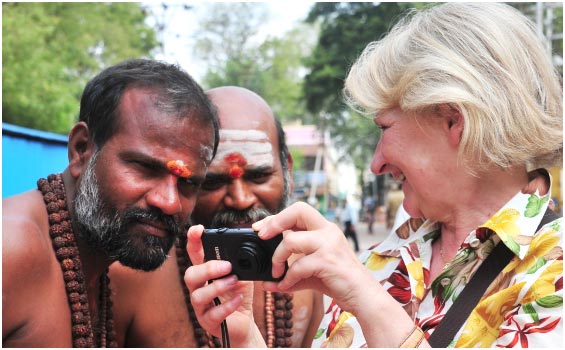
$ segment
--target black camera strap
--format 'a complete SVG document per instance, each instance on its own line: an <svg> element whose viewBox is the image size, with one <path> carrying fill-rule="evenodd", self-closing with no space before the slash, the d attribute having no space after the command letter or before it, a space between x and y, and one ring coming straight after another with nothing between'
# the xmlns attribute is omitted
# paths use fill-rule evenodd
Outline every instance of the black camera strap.
<svg viewBox="0 0 565 350"><path fill-rule="evenodd" d="M227 321L228 320L224 319L221 324L222 340L222 348L230 348L229 331L228 333ZM217 297L215 298L214 299L214 304L217 306L221 305L221 300ZM213 280L209 280L208 283L213 283Z"/></svg>
<svg viewBox="0 0 565 350"><path fill-rule="evenodd" d="M503 242L499 242L477 271L470 281L459 295L454 303L442 319L437 327L428 339L431 346L435 348L446 348L453 339L455 335L484 294L490 284L515 255ZM537 232L544 225L560 217L548 207L536 231Z"/></svg>
<svg viewBox="0 0 565 350"><path fill-rule="evenodd" d="M228 320L224 319L221 324L222 340L222 347L225 348L230 348L229 331L228 333L227 321ZM221 304L220 299L216 297L214 300L215 305L218 306Z"/></svg>

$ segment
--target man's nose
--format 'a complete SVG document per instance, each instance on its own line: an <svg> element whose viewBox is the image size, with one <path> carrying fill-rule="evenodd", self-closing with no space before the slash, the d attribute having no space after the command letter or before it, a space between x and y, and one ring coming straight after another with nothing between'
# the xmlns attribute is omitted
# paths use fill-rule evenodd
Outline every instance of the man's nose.
<svg viewBox="0 0 565 350"><path fill-rule="evenodd" d="M178 177L171 175L160 180L158 184L149 191L146 196L147 205L159 208L165 215L176 215L182 211L182 206L178 190Z"/></svg>
<svg viewBox="0 0 565 350"><path fill-rule="evenodd" d="M243 210L253 206L255 202L256 198L250 189L246 182L240 179L234 179L228 187L228 190L224 200L225 205L232 208L239 210Z"/></svg>

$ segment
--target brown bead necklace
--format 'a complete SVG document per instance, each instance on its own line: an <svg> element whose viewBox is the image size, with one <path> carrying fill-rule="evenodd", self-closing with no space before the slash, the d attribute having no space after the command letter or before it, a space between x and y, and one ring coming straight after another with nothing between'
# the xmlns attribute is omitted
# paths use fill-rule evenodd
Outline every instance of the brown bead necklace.
<svg viewBox="0 0 565 350"><path fill-rule="evenodd" d="M71 312L71 319L73 346L77 348L92 347L117 347L116 334L114 330L114 324L112 312L112 303L110 295L108 269L99 279L99 302L100 308L97 325L93 327L89 306L83 271L79 253L72 227L66 201L66 194L61 174L50 174L47 179L38 179L37 186L42 194L47 209L50 228L49 232L57 259L60 263L63 274L67 296Z"/></svg>
<svg viewBox="0 0 565 350"><path fill-rule="evenodd" d="M280 347L290 347L292 344L293 327L292 314L293 302L292 304L293 293L279 293L265 292L265 318L267 333L266 343L269 348ZM189 292L184 282L184 273L190 264L189 258L186 252L186 236L180 236L176 243L176 253L181 282L183 289L188 312L194 331L194 335L199 347L221 347L221 341L217 337L211 336L202 328L197 319L191 304L190 299Z"/></svg>

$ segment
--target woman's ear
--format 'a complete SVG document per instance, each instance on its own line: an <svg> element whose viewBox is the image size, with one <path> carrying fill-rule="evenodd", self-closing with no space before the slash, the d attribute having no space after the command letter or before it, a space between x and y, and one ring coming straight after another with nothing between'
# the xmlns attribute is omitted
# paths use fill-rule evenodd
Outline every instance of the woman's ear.
<svg viewBox="0 0 565 350"><path fill-rule="evenodd" d="M94 151L94 143L90 138L89 129L85 122L78 122L72 129L69 135L68 149L69 169L72 176L76 178L81 175Z"/></svg>
<svg viewBox="0 0 565 350"><path fill-rule="evenodd" d="M451 104L446 103L439 105L438 111L440 116L445 120L443 122L444 128L448 135L449 142L454 146L458 146L461 140L462 135L464 127L464 119L462 114L460 110L455 106Z"/></svg>

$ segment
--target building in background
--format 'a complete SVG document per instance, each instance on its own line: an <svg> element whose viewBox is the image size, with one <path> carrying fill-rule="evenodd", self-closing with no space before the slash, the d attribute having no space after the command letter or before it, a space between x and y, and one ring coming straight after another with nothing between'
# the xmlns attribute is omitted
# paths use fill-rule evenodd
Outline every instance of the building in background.
<svg viewBox="0 0 565 350"><path fill-rule="evenodd" d="M350 161L342 160L338 151L332 144L329 132L320 132L315 125L303 125L299 123L293 123L284 126L287 144L294 158L293 175L295 188L294 193L294 200L306 201L320 210L320 212L330 219L334 219L334 211L338 204L339 199L346 198L358 205L360 192L358 188L356 170Z"/></svg>

